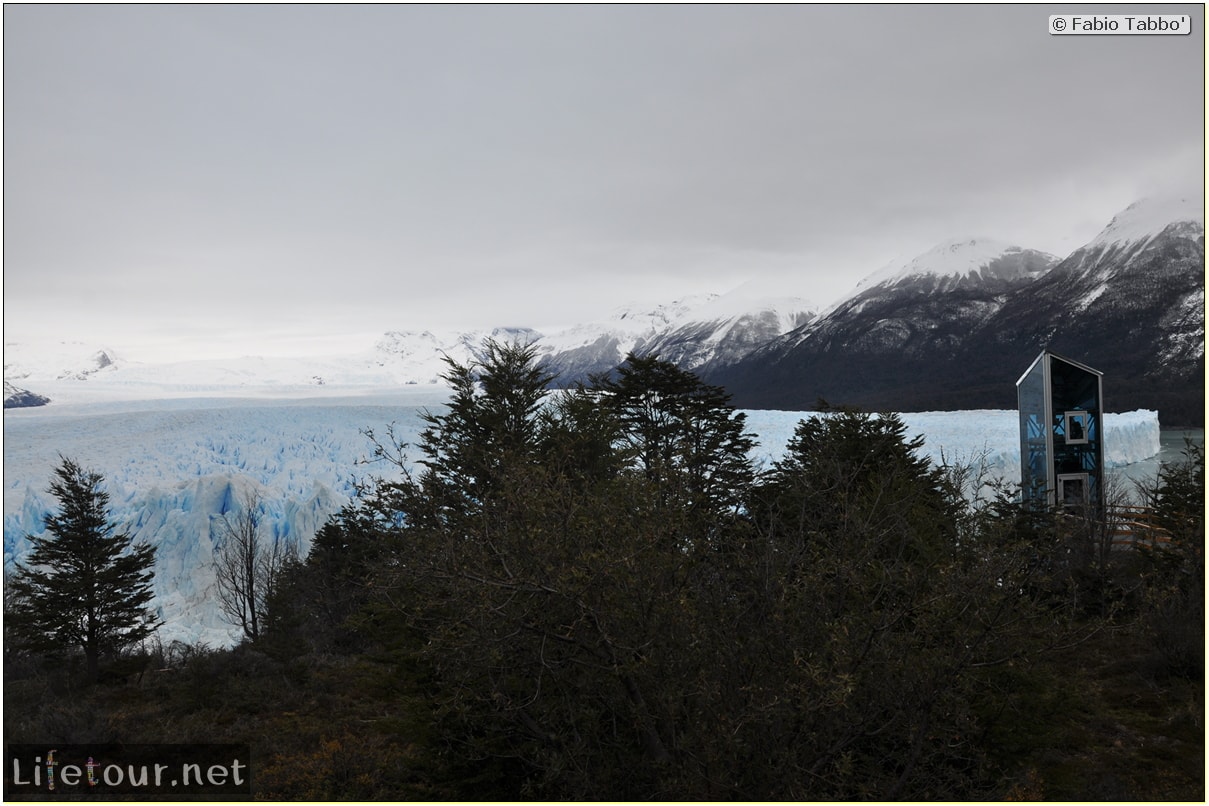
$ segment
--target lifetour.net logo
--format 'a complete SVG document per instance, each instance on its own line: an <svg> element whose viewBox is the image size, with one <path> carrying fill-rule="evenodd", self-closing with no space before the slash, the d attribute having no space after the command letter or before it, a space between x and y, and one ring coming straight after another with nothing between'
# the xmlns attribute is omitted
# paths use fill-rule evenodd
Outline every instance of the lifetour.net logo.
<svg viewBox="0 0 1209 806"><path fill-rule="evenodd" d="M251 795L248 745L219 744L99 745L5 744L4 763L4 796L6 800L21 796L38 795L40 799L73 798L83 795L149 795L184 796Z"/></svg>

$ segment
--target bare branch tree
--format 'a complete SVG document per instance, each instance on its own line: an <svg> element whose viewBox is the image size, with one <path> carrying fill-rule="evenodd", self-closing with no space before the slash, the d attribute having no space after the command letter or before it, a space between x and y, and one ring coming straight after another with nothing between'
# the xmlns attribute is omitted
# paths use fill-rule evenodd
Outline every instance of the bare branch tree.
<svg viewBox="0 0 1209 806"><path fill-rule="evenodd" d="M265 538L261 532L262 501L258 493L251 491L242 497L239 508L231 512L224 512L214 523L220 541L213 557L221 612L228 622L241 628L245 638L255 642L262 634L267 607L284 566L297 555L297 546L291 541Z"/></svg>

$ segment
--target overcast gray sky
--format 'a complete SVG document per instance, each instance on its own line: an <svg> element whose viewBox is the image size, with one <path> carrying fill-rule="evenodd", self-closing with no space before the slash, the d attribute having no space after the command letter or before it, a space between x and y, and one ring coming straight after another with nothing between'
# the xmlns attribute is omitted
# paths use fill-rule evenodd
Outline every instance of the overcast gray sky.
<svg viewBox="0 0 1209 806"><path fill-rule="evenodd" d="M732 288L746 281L827 304L891 259L912 256L947 238L981 234L1065 255L1094 236L1115 212L1159 186L1204 174L1205 52L1202 6L1137 6L1141 10L1194 15L1190 36L1050 36L1048 14L1094 10L1086 6L288 6L4 6L4 304L6 341L61 338L103 343L136 359L344 351L388 330L528 325L543 330L606 317L616 305Z"/></svg>

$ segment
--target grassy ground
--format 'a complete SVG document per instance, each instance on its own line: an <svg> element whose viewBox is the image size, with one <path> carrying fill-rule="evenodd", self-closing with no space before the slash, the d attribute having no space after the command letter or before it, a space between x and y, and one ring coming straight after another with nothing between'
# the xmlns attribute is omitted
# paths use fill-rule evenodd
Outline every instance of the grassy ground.
<svg viewBox="0 0 1209 806"><path fill-rule="evenodd" d="M369 658L300 658L282 662L245 650L196 657L174 671L146 671L141 679L83 689L69 686L64 676L29 678L5 683L5 740L74 744L119 742L132 744L179 743L247 743L251 748L254 793L257 799L309 800L442 799L450 797L431 783L437 778L417 749L429 745L429 725L414 709L420 699L408 691L412 683L397 665Z"/></svg>
<svg viewBox="0 0 1209 806"><path fill-rule="evenodd" d="M6 742L246 743L251 746L254 789L257 799L455 799L467 795L440 760L427 714L418 671L387 657L305 656L283 659L241 649L195 655L171 671L146 670L140 678L89 688L72 685L66 670L37 672L30 662L6 667L4 724ZM995 714L986 740L999 750L1004 779L999 798L1023 800L1204 801L1204 680L1175 675L1136 625L1130 629L1103 630L1088 642L1021 667L996 669L987 682L1000 692L1014 692L1014 706Z"/></svg>
<svg viewBox="0 0 1209 806"><path fill-rule="evenodd" d="M1201 801L1205 800L1204 681L1167 674L1164 663L1134 633L1106 630L1087 643L1047 658L1057 696L1040 700L1045 706L1028 719L1038 725L1033 746L1020 755L1021 778L1009 795L1024 800Z"/></svg>

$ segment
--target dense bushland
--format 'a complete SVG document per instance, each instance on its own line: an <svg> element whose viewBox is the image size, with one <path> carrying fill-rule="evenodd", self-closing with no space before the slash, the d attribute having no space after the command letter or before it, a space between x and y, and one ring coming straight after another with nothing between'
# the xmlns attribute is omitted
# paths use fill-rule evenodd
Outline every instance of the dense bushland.
<svg viewBox="0 0 1209 806"><path fill-rule="evenodd" d="M1170 543L1151 551L1094 551L1104 537L1091 521L1022 510L1009 490L970 501L969 468L935 467L920 457L899 419L837 408L800 424L780 463L759 473L746 459L751 439L724 392L659 359L630 357L614 374L556 394L529 347L488 343L482 365L449 367L450 406L431 415L416 447L371 435L384 469L317 536L306 559L288 564L275 586L259 636L229 651L177 646L146 649L139 672L121 686L83 689L67 668L52 672L33 655L6 652L6 737L62 741L250 741L255 749L258 795L283 798L799 799L1162 798L1203 797L1203 454L1191 449L1185 465L1168 467L1148 492Z"/></svg>

